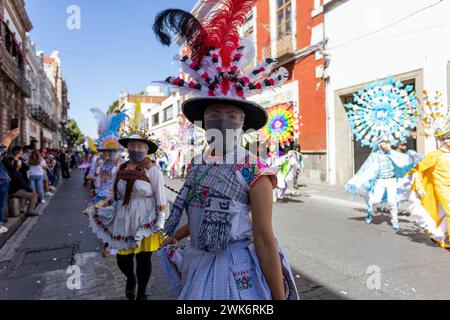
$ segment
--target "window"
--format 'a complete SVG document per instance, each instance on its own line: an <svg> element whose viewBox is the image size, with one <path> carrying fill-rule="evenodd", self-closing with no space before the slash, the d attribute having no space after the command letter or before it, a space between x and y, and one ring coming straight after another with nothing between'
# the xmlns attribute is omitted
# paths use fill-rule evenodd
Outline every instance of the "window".
<svg viewBox="0 0 450 320"><path fill-rule="evenodd" d="M248 37L252 35L254 31L254 24L253 17L253 13L250 13L246 20L245 24L244 22L243 31L244 37Z"/></svg>
<svg viewBox="0 0 450 320"><path fill-rule="evenodd" d="M181 104L180 100L177 100L177 115L181 114Z"/></svg>
<svg viewBox="0 0 450 320"><path fill-rule="evenodd" d="M164 121L167 121L173 119L173 107L171 106L166 108L163 111L164 117Z"/></svg>
<svg viewBox="0 0 450 320"><path fill-rule="evenodd" d="M277 21L277 35L279 38L284 36L287 35L291 34L292 30L292 22L291 11L292 7L291 0L277 0L277 9L276 13Z"/></svg>
<svg viewBox="0 0 450 320"><path fill-rule="evenodd" d="M152 117L152 126L155 126L159 124L159 113L155 114Z"/></svg>

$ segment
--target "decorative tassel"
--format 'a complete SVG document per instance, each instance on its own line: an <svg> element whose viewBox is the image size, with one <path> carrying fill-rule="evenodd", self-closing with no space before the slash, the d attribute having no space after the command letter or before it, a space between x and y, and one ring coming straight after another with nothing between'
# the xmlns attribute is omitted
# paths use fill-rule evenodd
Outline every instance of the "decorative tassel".
<svg viewBox="0 0 450 320"><path fill-rule="evenodd" d="M210 250L219 249L224 250L227 248L230 238L230 234L231 224L229 220L229 213L221 212L205 211L205 217L202 223L199 234L197 240L197 245L200 250Z"/></svg>

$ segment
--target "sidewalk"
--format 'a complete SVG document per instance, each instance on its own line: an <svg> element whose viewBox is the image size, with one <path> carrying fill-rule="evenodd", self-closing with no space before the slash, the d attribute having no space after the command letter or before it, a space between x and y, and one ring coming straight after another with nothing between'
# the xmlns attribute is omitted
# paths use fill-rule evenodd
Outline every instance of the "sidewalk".
<svg viewBox="0 0 450 320"><path fill-rule="evenodd" d="M116 260L114 256L103 258L102 253L103 245L91 231L88 225L88 218L81 214L90 199L90 193L83 185L83 176L74 172L72 180L67 180L61 187L47 206L42 216L27 220L10 240L7 253L3 247L2 255L4 262L0 264L0 299L49 300L125 300L125 278L116 265ZM153 255L153 271L147 293L152 300L171 299L168 286L164 280L158 257ZM81 288L71 290L68 286L69 278L78 267L81 274Z"/></svg>
<svg viewBox="0 0 450 320"><path fill-rule="evenodd" d="M15 236L16 232L20 232L19 230L25 222L35 219L37 220L36 217L28 217L23 213L18 217L8 217L8 221L4 225L8 228L8 232L0 234L0 251L5 245L9 239ZM49 202L53 198L48 198L47 204L38 204L35 211L40 214L42 214L47 206ZM65 181L61 180L58 185L54 193L54 195L61 186ZM9 216L8 208L6 205L4 214ZM0 254L0 263L2 258Z"/></svg>

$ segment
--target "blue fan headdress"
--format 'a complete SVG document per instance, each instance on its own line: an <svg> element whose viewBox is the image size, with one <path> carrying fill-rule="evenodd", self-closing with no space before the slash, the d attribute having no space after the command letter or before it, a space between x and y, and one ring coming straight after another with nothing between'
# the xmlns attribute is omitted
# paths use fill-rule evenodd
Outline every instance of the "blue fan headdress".
<svg viewBox="0 0 450 320"><path fill-rule="evenodd" d="M353 102L345 105L346 110L353 133L362 146L367 146L372 147L377 144L378 138L381 134L387 134L391 143L405 142L410 135L412 130L417 126L418 120L417 110L418 102L414 94L413 86L409 85L406 86L401 82L389 76L385 82L377 81L368 85L353 96Z"/></svg>
<svg viewBox="0 0 450 320"><path fill-rule="evenodd" d="M124 113L115 114L111 114L107 115L101 110L97 108L92 108L91 110L94 114L99 124L98 127L98 132L99 138L97 141L97 145L99 150L119 150L121 147L119 143L119 129L122 123L126 120L128 116Z"/></svg>

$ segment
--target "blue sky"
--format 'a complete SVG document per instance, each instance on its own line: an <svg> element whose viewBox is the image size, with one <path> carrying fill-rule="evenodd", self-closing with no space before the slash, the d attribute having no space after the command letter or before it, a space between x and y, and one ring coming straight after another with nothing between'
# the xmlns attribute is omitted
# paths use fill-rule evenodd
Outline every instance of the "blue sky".
<svg viewBox="0 0 450 320"><path fill-rule="evenodd" d="M63 76L68 83L71 108L68 115L77 121L83 133L92 136L96 136L96 123L89 109L95 107L106 109L118 96L121 91L140 92L153 80L161 80L178 72L177 66L171 62L178 49L177 45L173 45L169 48L163 46L154 39L151 26L157 13L167 8L178 8L190 11L196 2L196 0L26 0L26 8L34 27L30 34L38 50L43 50L47 56L54 50L59 50L61 54ZM69 15L66 9L71 5L78 5L81 13L81 30L70 30L65 26Z"/></svg>

